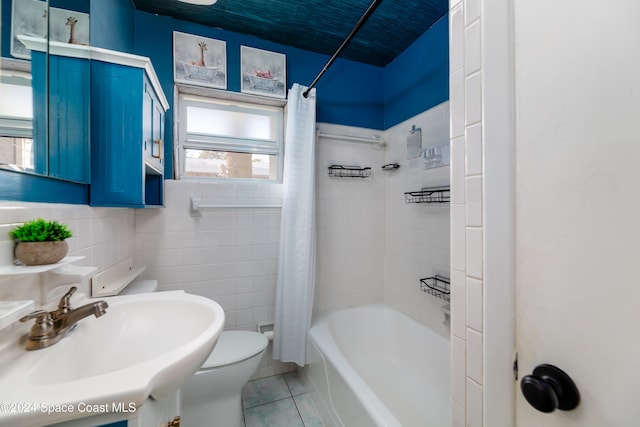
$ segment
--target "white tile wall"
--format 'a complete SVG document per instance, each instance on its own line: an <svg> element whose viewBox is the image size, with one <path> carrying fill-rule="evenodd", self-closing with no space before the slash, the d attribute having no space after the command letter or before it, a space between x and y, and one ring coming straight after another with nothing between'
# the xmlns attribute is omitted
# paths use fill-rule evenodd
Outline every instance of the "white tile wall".
<svg viewBox="0 0 640 427"><path fill-rule="evenodd" d="M459 160L465 158L465 141L464 136L460 136L451 140L451 156L452 160L451 165L451 188L452 186L451 200L453 204L464 204L466 195L465 186L465 164Z"/></svg>
<svg viewBox="0 0 640 427"><path fill-rule="evenodd" d="M466 236L466 275L480 279L482 278L483 268L482 247L483 249L483 229L480 227L470 227L467 223Z"/></svg>
<svg viewBox="0 0 640 427"><path fill-rule="evenodd" d="M481 64L481 52L480 45L481 41L480 36L480 19L474 19L468 24L465 30L465 47L464 51L465 55L465 74L469 75L480 70ZM469 9L467 9L466 21L469 22ZM468 3L477 3L480 1L476 0L473 2ZM477 12L479 18L479 10Z"/></svg>
<svg viewBox="0 0 640 427"><path fill-rule="evenodd" d="M451 130L451 138L455 138L460 136L464 136L465 128L465 95L464 74L464 70L462 69L455 71L451 67L450 84L450 114L451 120L450 124ZM452 37L454 33L451 28L450 33ZM455 45L450 45L451 50ZM462 9L461 5L458 9ZM454 16L452 13L450 16Z"/></svg>
<svg viewBox="0 0 640 427"><path fill-rule="evenodd" d="M278 204L281 200L279 184L238 184L185 181L166 181L165 186L166 209L136 210L135 218L136 226L136 263L147 265L145 276L158 279L162 290L183 289L189 292L214 299L223 306L227 315L226 328L255 330L257 322L273 321L273 312L278 251L280 210L275 208L202 209L201 216L192 216L189 209L191 197L200 197L202 204L260 203Z"/></svg>
<svg viewBox="0 0 640 427"><path fill-rule="evenodd" d="M464 33L455 32L450 32L450 53L449 57L450 63L450 70L461 70L464 66ZM465 25L464 24L463 10L460 6L456 8L452 8L450 12L450 27L461 28Z"/></svg>
<svg viewBox="0 0 640 427"><path fill-rule="evenodd" d="M449 139L449 103L446 102L399 124L384 132L385 148L356 142L322 139L317 144L317 208L318 230L315 311L320 312L351 306L385 301L408 315L445 335L449 335L440 307L446 303L420 291L418 279L438 274L449 275L450 251L450 222L448 206L405 204L404 193L425 187L450 184L449 166L423 171L419 159L406 160L406 139L412 126L422 129L423 142L441 142ZM328 177L327 167L333 164L372 166L372 177L364 179L338 179ZM320 124L321 132L343 135L371 136L381 132L336 125ZM382 172L381 165L398 162L401 168L392 172ZM460 171L460 177L464 181L464 165ZM464 151L464 140L460 138L461 147ZM462 209L461 218L464 222L465 213Z"/></svg>
<svg viewBox="0 0 640 427"><path fill-rule="evenodd" d="M423 143L427 144L445 141L449 138L449 102L445 102L395 126L385 132L385 139L388 143L385 154L385 163L400 163L400 169L385 174L385 235L384 286L386 302L408 315L444 335L449 336L449 328L443 324L443 315L440 307L447 303L421 291L419 280L437 274L449 276L450 266L450 222L449 205L419 204L406 204L403 193L410 191L417 191L422 188L450 184L450 166L424 170L419 159L407 159L406 140L412 127L421 128Z"/></svg>
<svg viewBox="0 0 640 427"><path fill-rule="evenodd" d="M466 156L461 157L466 159L466 174L469 176L478 175L482 174L482 164L483 166L482 157L483 154L482 149L482 127L480 123L475 125L472 125L466 128L465 149Z"/></svg>
<svg viewBox="0 0 640 427"><path fill-rule="evenodd" d="M457 204L453 203L450 205L451 227L451 268L458 271L464 272L466 267L466 218L465 205L461 203ZM453 161L459 161L457 157ZM452 185L452 192L455 192Z"/></svg>
<svg viewBox="0 0 640 427"><path fill-rule="evenodd" d="M467 397L466 420L466 427L479 427L483 426L483 390L482 386L471 379L467 377Z"/></svg>
<svg viewBox="0 0 640 427"><path fill-rule="evenodd" d="M467 362L467 377L479 384L483 384L482 374L483 376L483 370L482 335L471 328L467 328L467 348L468 350L466 364Z"/></svg>
<svg viewBox="0 0 640 427"><path fill-rule="evenodd" d="M317 263L316 268L316 286L314 309L316 313L365 304L380 303L384 300L385 196L384 192L385 176L380 168L384 163L384 147L373 144L325 138L321 138L317 143L316 156ZM328 176L328 167L334 164L373 168L370 178L333 178ZM376 135L383 135L381 131L321 123L317 126L322 132L337 135L369 137Z"/></svg>
<svg viewBox="0 0 640 427"><path fill-rule="evenodd" d="M457 337L464 340L466 336L466 318L467 314L466 301L466 295L465 276L464 271L462 271L452 267L451 272L451 331L452 337ZM452 251L455 250L452 245Z"/></svg>
<svg viewBox="0 0 640 427"><path fill-rule="evenodd" d="M483 332L483 304L482 300L483 290L482 281L471 277L466 277L466 324L470 327L479 332ZM461 294L461 299L465 299L465 296Z"/></svg>
<svg viewBox="0 0 640 427"><path fill-rule="evenodd" d="M226 317L225 329L256 330L257 324L273 322L280 227L280 208L241 208L203 209L200 216L190 215L190 197L200 197L202 205L243 204L281 204L283 185L275 183L232 183L188 180L165 182L165 209L140 209L135 211L135 263L148 266L142 276L159 279L160 290L180 289L215 300L224 308ZM270 345L254 378L266 377L295 369L294 365L272 361Z"/></svg>
<svg viewBox="0 0 640 427"><path fill-rule="evenodd" d="M466 427L466 411L464 407L454 401L452 407L452 427Z"/></svg>
<svg viewBox="0 0 640 427"><path fill-rule="evenodd" d="M466 77L465 82L465 125L468 126L480 122L482 118L482 89L481 72Z"/></svg>
<svg viewBox="0 0 640 427"><path fill-rule="evenodd" d="M466 341L454 335L451 341L451 350L452 354L451 363L451 370L455 372L461 372L466 373L466 362L465 358L466 350ZM451 389L451 396L454 404L456 403L464 408L466 405L466 375L457 375L452 376Z"/></svg>
<svg viewBox="0 0 640 427"><path fill-rule="evenodd" d="M456 143L456 149L452 151L452 193L454 197L451 207L451 259L453 296L452 301L452 342L458 343L452 349L452 411L453 424L478 427L483 426L483 377L484 373L483 322L483 252L484 236L483 191L483 145L482 136L483 102L482 81L483 75L482 52L482 13L481 0L459 0L450 2L450 58L464 58L463 62L451 62L450 77L452 143ZM462 402L460 395L465 395L466 399ZM465 367L460 367L463 359Z"/></svg>
<svg viewBox="0 0 640 427"><path fill-rule="evenodd" d="M67 240L69 247L69 256L83 256L86 257L74 264L80 266L94 266L99 271L133 255L134 243L134 209L104 208L93 208L83 205L75 205L36 203L0 202L0 241L7 241L9 228L1 225L19 223L40 217L49 220L57 220L69 226L74 235ZM0 300L33 299L40 300L40 276L0 276ZM3 254L7 259L0 260L0 264L8 264L13 262L11 252ZM88 294L90 290L88 288L78 290Z"/></svg>
<svg viewBox="0 0 640 427"><path fill-rule="evenodd" d="M466 178L466 216L467 226L472 227L481 227L483 223L482 218L482 176L471 176Z"/></svg>

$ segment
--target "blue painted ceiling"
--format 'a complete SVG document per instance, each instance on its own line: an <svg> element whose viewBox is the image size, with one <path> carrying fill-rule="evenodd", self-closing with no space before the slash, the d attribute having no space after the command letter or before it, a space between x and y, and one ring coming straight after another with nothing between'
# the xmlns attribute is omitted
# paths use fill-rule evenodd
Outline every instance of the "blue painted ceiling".
<svg viewBox="0 0 640 427"><path fill-rule="evenodd" d="M371 0L220 0L212 6L201 6L184 3L174 0L133 0L136 9L217 28L251 35L277 43L310 51L332 55L350 32L371 3ZM344 50L340 57L377 66L385 66L399 55L448 11L448 0L384 0Z"/></svg>

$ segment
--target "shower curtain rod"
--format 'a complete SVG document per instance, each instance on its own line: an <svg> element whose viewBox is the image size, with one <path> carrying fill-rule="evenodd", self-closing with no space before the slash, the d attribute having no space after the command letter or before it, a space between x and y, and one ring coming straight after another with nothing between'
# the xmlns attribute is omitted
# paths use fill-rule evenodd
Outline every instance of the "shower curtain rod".
<svg viewBox="0 0 640 427"><path fill-rule="evenodd" d="M373 0L368 8L356 24L352 30L326 64L307 89L304 91L303 95L306 99L309 93L328 69L342 52L347 45L359 30L361 27L368 19L382 1L383 0Z"/></svg>

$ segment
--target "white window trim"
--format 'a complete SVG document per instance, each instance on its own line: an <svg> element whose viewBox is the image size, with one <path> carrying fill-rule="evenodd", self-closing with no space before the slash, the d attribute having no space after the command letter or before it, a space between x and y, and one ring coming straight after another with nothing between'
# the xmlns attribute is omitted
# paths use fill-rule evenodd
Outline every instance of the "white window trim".
<svg viewBox="0 0 640 427"><path fill-rule="evenodd" d="M282 183L285 138L286 100L264 97L180 84L175 84L174 89L174 107L176 111L174 115L174 180L190 180L218 182L257 183ZM199 149L211 149L212 145L206 143L207 136L202 136L201 143L192 139L187 145L182 142L186 140L186 129L180 126L180 119L185 113L185 106L181 98L189 95L221 101L228 101L249 104L258 106L262 105L282 108L282 119L280 124L281 128L279 134L280 140L275 143L276 149L272 142L265 140L265 146L257 148L254 140L250 144L256 150L247 150L248 153L255 152L277 155L277 179L228 178L210 177L196 177L184 176L185 160L185 147ZM217 141L216 148L220 150L234 151L238 147L237 142L243 140L239 138L223 137L217 137L218 140L229 140L230 146Z"/></svg>

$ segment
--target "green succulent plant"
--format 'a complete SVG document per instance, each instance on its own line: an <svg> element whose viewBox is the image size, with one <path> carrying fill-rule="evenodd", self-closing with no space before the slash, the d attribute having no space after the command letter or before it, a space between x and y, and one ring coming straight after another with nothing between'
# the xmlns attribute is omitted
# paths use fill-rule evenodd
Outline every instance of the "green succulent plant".
<svg viewBox="0 0 640 427"><path fill-rule="evenodd" d="M40 218L26 222L9 233L11 237L21 242L62 241L72 236L72 232L66 225L54 220L48 221Z"/></svg>

